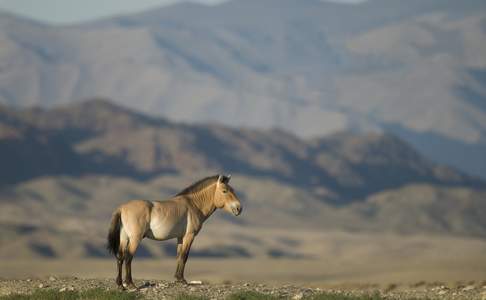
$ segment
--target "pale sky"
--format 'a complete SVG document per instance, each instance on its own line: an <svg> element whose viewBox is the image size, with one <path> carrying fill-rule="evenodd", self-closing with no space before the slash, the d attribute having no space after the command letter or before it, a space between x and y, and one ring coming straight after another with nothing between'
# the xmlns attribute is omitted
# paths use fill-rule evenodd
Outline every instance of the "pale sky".
<svg viewBox="0 0 486 300"><path fill-rule="evenodd" d="M0 0L0 9L37 20L54 24L66 24L87 21L104 17L122 14L127 14L175 3L182 0ZM191 1L209 4L218 4L227 0L193 0ZM363 0L333 0L343 2L359 2Z"/></svg>
<svg viewBox="0 0 486 300"><path fill-rule="evenodd" d="M55 24L60 24L73 23L91 20L114 15L132 13L179 2L181 0L0 0L0 9L37 20ZM210 4L217 4L225 0L193 0L193 2L200 2Z"/></svg>

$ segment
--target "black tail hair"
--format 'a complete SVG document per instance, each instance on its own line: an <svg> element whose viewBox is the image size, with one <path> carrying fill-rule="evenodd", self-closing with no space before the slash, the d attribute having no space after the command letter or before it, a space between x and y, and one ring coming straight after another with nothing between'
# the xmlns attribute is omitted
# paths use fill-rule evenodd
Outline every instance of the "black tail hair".
<svg viewBox="0 0 486 300"><path fill-rule="evenodd" d="M121 218L121 213L119 209L118 209L113 213L112 217L108 235L107 238L107 250L116 257L118 257L119 252L120 240Z"/></svg>

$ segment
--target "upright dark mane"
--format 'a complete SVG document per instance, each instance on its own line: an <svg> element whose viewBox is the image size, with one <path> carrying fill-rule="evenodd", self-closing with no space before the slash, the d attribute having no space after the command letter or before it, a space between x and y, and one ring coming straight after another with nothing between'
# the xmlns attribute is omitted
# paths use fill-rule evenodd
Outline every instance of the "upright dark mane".
<svg viewBox="0 0 486 300"><path fill-rule="evenodd" d="M210 176L202 179L198 181L187 187L177 194L176 196L186 195L189 194L194 193L203 189L217 181L219 177L219 175L213 175L215 176Z"/></svg>

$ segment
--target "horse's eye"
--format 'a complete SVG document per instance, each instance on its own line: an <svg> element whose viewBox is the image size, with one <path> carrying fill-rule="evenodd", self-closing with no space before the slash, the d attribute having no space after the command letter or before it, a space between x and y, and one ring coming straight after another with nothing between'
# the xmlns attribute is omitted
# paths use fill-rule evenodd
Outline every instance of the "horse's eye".
<svg viewBox="0 0 486 300"><path fill-rule="evenodd" d="M224 193L225 193L229 192L226 190L221 191Z"/></svg>

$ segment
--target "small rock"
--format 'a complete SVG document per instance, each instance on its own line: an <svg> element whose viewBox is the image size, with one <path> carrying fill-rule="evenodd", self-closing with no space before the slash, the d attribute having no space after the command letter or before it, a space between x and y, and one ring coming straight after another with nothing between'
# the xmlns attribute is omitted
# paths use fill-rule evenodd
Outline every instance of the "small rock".
<svg viewBox="0 0 486 300"><path fill-rule="evenodd" d="M192 285L202 285L202 281L198 280L192 280L194 281L190 281L189 284Z"/></svg>
<svg viewBox="0 0 486 300"><path fill-rule="evenodd" d="M44 283L43 285L42 283L38 285L38 288L44 288Z"/></svg>
<svg viewBox="0 0 486 300"><path fill-rule="evenodd" d="M303 299L304 295L301 291L300 293L295 294L292 298L294 300L299 300Z"/></svg>
<svg viewBox="0 0 486 300"><path fill-rule="evenodd" d="M29 278L25 280L28 282L31 282L31 279Z"/></svg>
<svg viewBox="0 0 486 300"><path fill-rule="evenodd" d="M56 281L56 278L52 276L50 276L49 279L49 281Z"/></svg>
<svg viewBox="0 0 486 300"><path fill-rule="evenodd" d="M472 285L469 285L465 287L461 290L464 291L470 291L475 289L476 288Z"/></svg>
<svg viewBox="0 0 486 300"><path fill-rule="evenodd" d="M68 289L65 287L64 287L60 289L59 292L64 292Z"/></svg>
<svg viewBox="0 0 486 300"><path fill-rule="evenodd" d="M251 285L248 283L244 283L244 285L242 286L248 287Z"/></svg>
<svg viewBox="0 0 486 300"><path fill-rule="evenodd" d="M440 290L437 294L439 295L443 295L447 293L447 291L445 290Z"/></svg>

